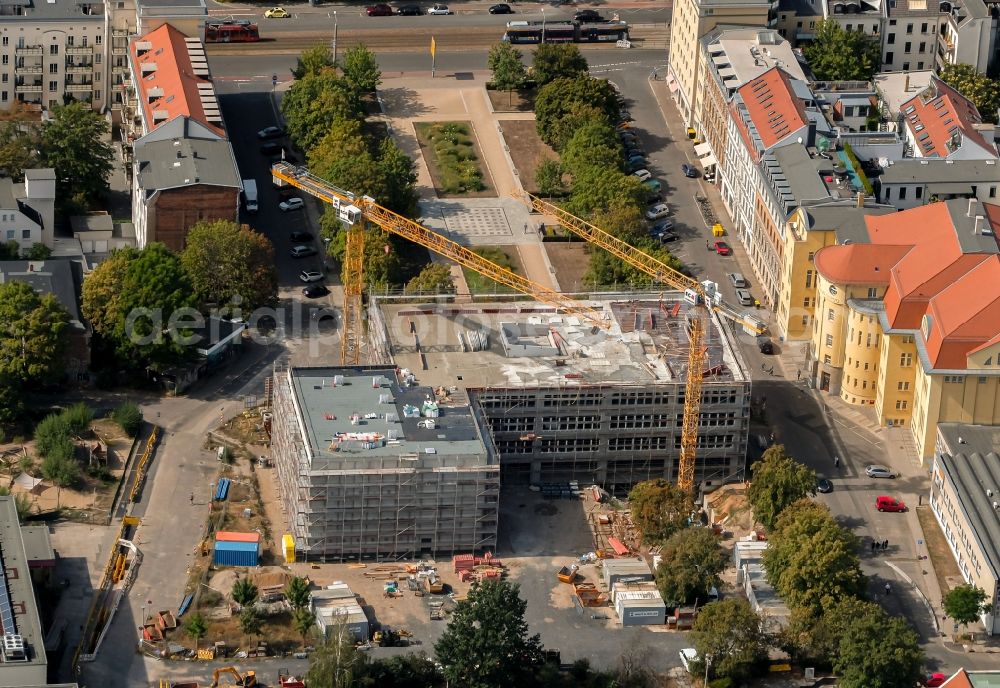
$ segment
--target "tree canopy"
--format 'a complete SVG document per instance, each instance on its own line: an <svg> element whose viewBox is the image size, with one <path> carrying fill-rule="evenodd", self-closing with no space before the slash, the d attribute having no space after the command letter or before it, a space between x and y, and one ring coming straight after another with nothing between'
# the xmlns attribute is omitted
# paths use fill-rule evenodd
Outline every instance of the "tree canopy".
<svg viewBox="0 0 1000 688"><path fill-rule="evenodd" d="M491 46L487 60L488 66L492 73L492 84L497 89L510 92L523 87L527 79L527 70L522 61L522 53L507 42L501 42Z"/></svg>
<svg viewBox="0 0 1000 688"><path fill-rule="evenodd" d="M642 534L644 542L651 545L664 542L675 533L688 526L690 517L694 510L694 503L691 495L676 485L663 479L654 479L636 484L629 493L628 501L633 521Z"/></svg>
<svg viewBox="0 0 1000 688"><path fill-rule="evenodd" d="M210 304L225 310L235 309L247 313L259 307L273 305L277 298L277 274L274 263L274 247L264 235L227 220L200 221L189 229L181 260L197 297L203 306Z"/></svg>
<svg viewBox="0 0 1000 688"><path fill-rule="evenodd" d="M802 608L816 614L830 608L845 597L861 596L865 589L865 579L861 572L857 550L857 537L837 524L826 507L805 498L787 507L778 518L774 529L769 535L769 545L763 556L763 563L771 583L779 594L791 608Z"/></svg>
<svg viewBox="0 0 1000 688"><path fill-rule="evenodd" d="M459 602L445 630L435 646L435 653L450 684L467 688L495 688L502 685L522 686L527 684L541 662L542 650L538 635L530 635L524 616L526 604L519 596L519 586L504 580L487 579L472 588L465 600Z"/></svg>
<svg viewBox="0 0 1000 688"><path fill-rule="evenodd" d="M358 93L346 79L338 75L334 69L330 68L314 73L308 73L302 78L295 81L282 98L281 107L289 134L297 146L308 153L320 141L324 138L335 124L343 120L361 120L363 110Z"/></svg>
<svg viewBox="0 0 1000 688"><path fill-rule="evenodd" d="M346 50L343 60L343 71L344 77L350 85L360 93L365 94L375 92L382 79L381 71L375 54L362 42Z"/></svg>
<svg viewBox="0 0 1000 688"><path fill-rule="evenodd" d="M924 656L919 644L919 638L904 618L889 615L877 604L855 600L846 600L833 611L831 622L837 638L837 653L832 667L839 677L838 685L844 688L910 688L920 683L923 676Z"/></svg>
<svg viewBox="0 0 1000 688"><path fill-rule="evenodd" d="M586 59L575 44L568 43L546 43L538 46L533 52L531 76L540 87L559 78L573 78L577 76L587 74L589 67Z"/></svg>
<svg viewBox="0 0 1000 688"><path fill-rule="evenodd" d="M0 123L0 170L4 171L5 175L16 180L22 180L25 170L39 166L39 150L38 132L33 126L17 121L7 121Z"/></svg>
<svg viewBox="0 0 1000 688"><path fill-rule="evenodd" d="M56 205L64 210L71 205L87 208L104 196L108 190L114 155L111 145L105 140L109 131L109 123L103 115L78 102L72 102L67 105L57 106L50 109L49 118L42 123L40 135L41 153L41 164L54 168L56 179Z"/></svg>
<svg viewBox="0 0 1000 688"><path fill-rule="evenodd" d="M677 531L666 541L661 550L662 562L655 572L657 586L664 600L677 605L699 600L702 604L707 600L710 589L721 585L719 575L727 566L727 557L716 536L710 528L692 527Z"/></svg>
<svg viewBox="0 0 1000 688"><path fill-rule="evenodd" d="M291 70L295 79L302 79L309 75L315 75L320 73L335 66L334 58L330 47L326 44L319 44L303 51L297 59L296 67Z"/></svg>
<svg viewBox="0 0 1000 688"><path fill-rule="evenodd" d="M881 47L879 42L862 31L846 31L836 19L820 20L816 25L812 42L805 46L804 53L813 72L818 80L847 81L868 81L879 68L881 59Z"/></svg>
<svg viewBox="0 0 1000 688"><path fill-rule="evenodd" d="M798 462L787 454L783 445L775 445L768 448L759 461L753 463L751 467L753 479L747 494L748 499L753 509L755 518L768 529L772 528L783 510L791 504L811 494L816 495L817 477L815 471Z"/></svg>
<svg viewBox="0 0 1000 688"><path fill-rule="evenodd" d="M770 641L763 627L763 621L744 598L730 598L709 604L701 608L691 631L691 639L701 661L709 663L709 675L742 679L751 678L767 661Z"/></svg>
<svg viewBox="0 0 1000 688"><path fill-rule="evenodd" d="M561 161L564 170L574 176L585 173L589 167L620 169L623 161L623 148L613 129L603 118L596 117L584 121L572 134L562 150Z"/></svg>
<svg viewBox="0 0 1000 688"><path fill-rule="evenodd" d="M429 263L413 278L406 284L405 291L409 293L440 294L454 292L454 285L450 265L443 263Z"/></svg>
<svg viewBox="0 0 1000 688"><path fill-rule="evenodd" d="M567 142L579 123L584 119L599 117L612 125L618 115L619 110L615 91L606 80L594 78L584 74L573 77L564 77L558 78L540 88L535 102L536 128L542 140L558 150Z"/></svg>
<svg viewBox="0 0 1000 688"><path fill-rule="evenodd" d="M979 621L982 614L987 613L992 605L987 600L987 595L983 589L971 584L963 584L954 587L944 595L942 601L943 607L948 616L964 626Z"/></svg>
<svg viewBox="0 0 1000 688"><path fill-rule="evenodd" d="M940 79L957 90L975 105L984 121L996 123L997 119L997 111L1000 106L1000 80L994 79L976 71L970 64L946 64L941 70Z"/></svg>

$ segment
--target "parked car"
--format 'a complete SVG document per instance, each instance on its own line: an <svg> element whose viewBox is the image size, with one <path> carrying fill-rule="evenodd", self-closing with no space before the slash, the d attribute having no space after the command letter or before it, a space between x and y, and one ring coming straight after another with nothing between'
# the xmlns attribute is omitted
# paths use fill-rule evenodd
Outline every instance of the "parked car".
<svg viewBox="0 0 1000 688"><path fill-rule="evenodd" d="M646 219L651 221L654 220L658 220L667 217L669 214L669 208L666 204L658 203L648 208L645 214Z"/></svg>
<svg viewBox="0 0 1000 688"><path fill-rule="evenodd" d="M687 163L683 163L681 166L681 170L685 177L692 178L697 178L699 175L698 170L693 166Z"/></svg>
<svg viewBox="0 0 1000 688"><path fill-rule="evenodd" d="M770 338L764 335L757 335L756 342L760 353L766 355L772 355L774 351L773 343Z"/></svg>
<svg viewBox="0 0 1000 688"><path fill-rule="evenodd" d="M668 219L663 219L653 224L650 228L650 235L661 234L673 230L674 226L675 226L673 221Z"/></svg>
<svg viewBox="0 0 1000 688"><path fill-rule="evenodd" d="M873 478L895 478L896 474L894 471L884 466L872 464L865 467L866 476Z"/></svg>
<svg viewBox="0 0 1000 688"><path fill-rule="evenodd" d="M722 241L716 241L713 245L715 252L719 255L723 256L727 256L731 255L732 251L730 247L726 242Z"/></svg>
<svg viewBox="0 0 1000 688"><path fill-rule="evenodd" d="M403 16L419 16L423 14L423 11L419 5L411 4L404 5L401 5L397 10L397 14Z"/></svg>
<svg viewBox="0 0 1000 688"><path fill-rule="evenodd" d="M369 6L365 9L367 16L392 16L394 13L392 8L388 4L381 3Z"/></svg>
<svg viewBox="0 0 1000 688"><path fill-rule="evenodd" d="M631 122L635 120L631 115L630 111L622 106L619 112L620 119L624 122ZM621 106L622 104L620 101L619 105Z"/></svg>
<svg viewBox="0 0 1000 688"><path fill-rule="evenodd" d="M315 247L306 245L296 245L291 248L290 252L291 258L302 258L312 256L317 254L317 251Z"/></svg>
<svg viewBox="0 0 1000 688"><path fill-rule="evenodd" d="M303 282L308 283L322 281L323 279L323 274L318 271L303 270L300 274L299 279Z"/></svg>
<svg viewBox="0 0 1000 688"><path fill-rule="evenodd" d="M297 210L301 210L304 206L304 202L302 198L295 197L279 203L279 209L283 212L287 212Z"/></svg>
<svg viewBox="0 0 1000 688"><path fill-rule="evenodd" d="M428 15L448 15L453 14L447 5L440 4L436 4L426 11Z"/></svg>
<svg viewBox="0 0 1000 688"><path fill-rule="evenodd" d="M259 149L260 153L264 155L271 156L280 155L282 152L282 146L280 143L273 141L268 141L260 146Z"/></svg>
<svg viewBox="0 0 1000 688"><path fill-rule="evenodd" d="M745 288L749 286L744 276L740 273L729 273L728 277L734 287L739 288Z"/></svg>
<svg viewBox="0 0 1000 688"><path fill-rule="evenodd" d="M502 3L493 5L489 8L489 14L513 14L514 12L510 5L505 3Z"/></svg>
<svg viewBox="0 0 1000 688"><path fill-rule="evenodd" d="M832 482L828 479L824 478L820 478L817 482L817 491L821 493L828 493L832 492L833 488Z"/></svg>
<svg viewBox="0 0 1000 688"><path fill-rule="evenodd" d="M754 299L748 289L736 289L736 295L737 301L742 305L746 306L750 306L754 304Z"/></svg>
<svg viewBox="0 0 1000 688"><path fill-rule="evenodd" d="M928 688L938 688L946 682L948 678L944 673L936 672L928 676L924 681L924 685Z"/></svg>
<svg viewBox="0 0 1000 688"><path fill-rule="evenodd" d="M632 158L626 163L625 168L627 173L633 173L644 168L647 164L645 159L641 157Z"/></svg>
<svg viewBox="0 0 1000 688"><path fill-rule="evenodd" d="M264 15L265 18L287 18L291 16L283 7L278 6L270 9L265 12Z"/></svg>
<svg viewBox="0 0 1000 688"><path fill-rule="evenodd" d="M659 194L662 188L661 184L658 180L652 179L648 179L642 182L643 187L647 189L649 192Z"/></svg>
<svg viewBox="0 0 1000 688"><path fill-rule="evenodd" d="M292 231L289 235L290 240L294 243L303 243L307 242L312 241L314 237L311 233L302 231Z"/></svg>
<svg viewBox="0 0 1000 688"><path fill-rule="evenodd" d="M268 140L283 137L285 132L283 128L276 126L269 126L257 132L258 139L263 140Z"/></svg>
<svg viewBox="0 0 1000 688"><path fill-rule="evenodd" d="M589 9L585 9L576 12L573 21L579 23L599 23L604 22L607 20L595 10Z"/></svg>
<svg viewBox="0 0 1000 688"><path fill-rule="evenodd" d="M679 240L680 236L670 231L666 231L655 235L652 237L663 243L670 243Z"/></svg>
<svg viewBox="0 0 1000 688"><path fill-rule="evenodd" d="M633 176L637 177L641 181L645 181L652 178L652 174L646 169L640 169L633 172Z"/></svg>
<svg viewBox="0 0 1000 688"><path fill-rule="evenodd" d="M902 512L906 511L906 504L890 496L878 496L876 499L876 507L879 512Z"/></svg>
<svg viewBox="0 0 1000 688"><path fill-rule="evenodd" d="M302 289L302 294L308 298L316 298L330 294L329 289L323 285L317 284L312 284Z"/></svg>

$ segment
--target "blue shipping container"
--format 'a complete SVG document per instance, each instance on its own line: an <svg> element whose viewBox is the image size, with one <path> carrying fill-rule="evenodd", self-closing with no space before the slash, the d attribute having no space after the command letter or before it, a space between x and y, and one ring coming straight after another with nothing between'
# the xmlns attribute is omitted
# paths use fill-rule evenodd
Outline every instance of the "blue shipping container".
<svg viewBox="0 0 1000 688"><path fill-rule="evenodd" d="M214 564L224 566L258 566L258 543L218 541L215 543L214 558Z"/></svg>

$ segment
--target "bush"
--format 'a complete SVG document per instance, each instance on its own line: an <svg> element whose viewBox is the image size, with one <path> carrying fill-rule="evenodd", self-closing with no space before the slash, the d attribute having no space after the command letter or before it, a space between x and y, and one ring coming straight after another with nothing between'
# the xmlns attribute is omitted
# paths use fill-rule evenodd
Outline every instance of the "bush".
<svg viewBox="0 0 1000 688"><path fill-rule="evenodd" d="M67 437L68 448L65 444L57 445L61 448L54 451L43 460L41 467L42 476L60 487L69 487L79 478L80 468L74 457L74 447Z"/></svg>
<svg viewBox="0 0 1000 688"><path fill-rule="evenodd" d="M721 678L717 678L709 681L709 688L733 688L733 680L729 677L723 677Z"/></svg>
<svg viewBox="0 0 1000 688"><path fill-rule="evenodd" d="M62 412L60 416L65 422L70 434L74 436L82 435L88 428L94 417L93 411L82 401L70 407Z"/></svg>
<svg viewBox="0 0 1000 688"><path fill-rule="evenodd" d="M128 436L135 437L139 430L143 421L143 415L141 409L134 403L130 401L126 401L115 409L112 414L112 418L122 429Z"/></svg>
<svg viewBox="0 0 1000 688"><path fill-rule="evenodd" d="M70 430L66 418L61 414L50 414L41 420L35 428L36 451L43 457L49 456L53 449L64 440L69 440Z"/></svg>

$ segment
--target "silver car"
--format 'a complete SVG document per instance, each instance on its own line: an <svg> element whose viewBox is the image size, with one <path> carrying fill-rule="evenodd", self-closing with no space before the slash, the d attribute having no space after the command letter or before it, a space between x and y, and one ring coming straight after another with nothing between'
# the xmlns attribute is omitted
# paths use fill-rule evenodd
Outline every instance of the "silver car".
<svg viewBox="0 0 1000 688"><path fill-rule="evenodd" d="M896 473L892 470L884 466L878 465L867 465L865 468L866 476L873 478L896 478Z"/></svg>

